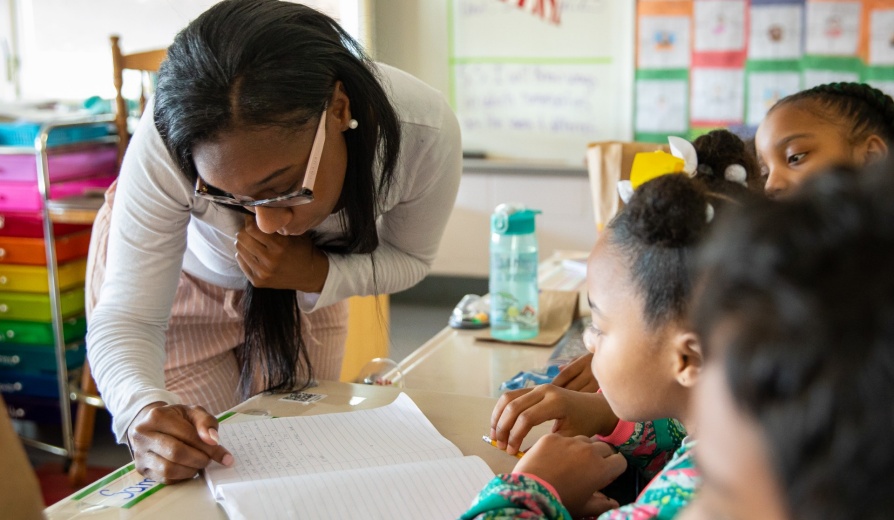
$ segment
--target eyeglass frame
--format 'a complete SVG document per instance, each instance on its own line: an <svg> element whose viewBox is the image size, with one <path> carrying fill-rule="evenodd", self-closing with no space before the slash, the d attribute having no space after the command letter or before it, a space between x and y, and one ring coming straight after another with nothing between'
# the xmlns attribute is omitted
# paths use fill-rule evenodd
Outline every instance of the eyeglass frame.
<svg viewBox="0 0 894 520"><path fill-rule="evenodd" d="M291 193L275 197L257 200L244 200L236 199L233 195L208 185L198 174L194 191L196 197L218 203L244 207L292 207L309 203L314 200L313 189L320 162L325 141L326 119L326 113L327 107L324 107L314 138L304 175L301 189ZM217 195L209 192L209 189L215 189L226 195Z"/></svg>

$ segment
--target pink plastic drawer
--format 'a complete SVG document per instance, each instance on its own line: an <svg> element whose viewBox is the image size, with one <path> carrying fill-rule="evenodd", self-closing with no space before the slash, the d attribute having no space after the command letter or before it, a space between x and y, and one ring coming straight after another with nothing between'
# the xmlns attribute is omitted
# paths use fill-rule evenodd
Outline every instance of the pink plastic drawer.
<svg viewBox="0 0 894 520"><path fill-rule="evenodd" d="M0 236L15 237L44 238L44 227L41 214L40 212L6 212L0 214ZM91 225L53 223L54 235L58 236L91 229Z"/></svg>
<svg viewBox="0 0 894 520"><path fill-rule="evenodd" d="M0 210L7 211L33 211L42 209L42 201L36 184L28 182L0 182ZM84 179L75 181L54 183L51 187L50 194L51 198L59 198L82 195L87 191L93 189L105 189L115 180L116 176L104 176L106 177Z"/></svg>
<svg viewBox="0 0 894 520"><path fill-rule="evenodd" d="M103 176L114 175L116 171L117 149L115 145L90 148L86 150L48 155L48 170L51 181L60 181L87 176ZM28 154L26 155L0 155L0 181L27 182L36 183L37 177L36 155Z"/></svg>

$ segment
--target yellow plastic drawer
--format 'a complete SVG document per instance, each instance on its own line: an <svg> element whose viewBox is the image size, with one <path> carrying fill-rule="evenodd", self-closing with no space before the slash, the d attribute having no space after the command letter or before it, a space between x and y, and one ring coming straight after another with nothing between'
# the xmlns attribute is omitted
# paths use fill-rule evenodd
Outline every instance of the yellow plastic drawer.
<svg viewBox="0 0 894 520"><path fill-rule="evenodd" d="M0 264L0 291L26 292L37 293L45 293L49 292L48 269L42 266ZM59 265L58 270L59 289L64 290L79 286L83 286L85 279L87 260L85 258Z"/></svg>
<svg viewBox="0 0 894 520"><path fill-rule="evenodd" d="M52 315L49 294L38 294L7 292L0 292L0 320L14 320L48 322L52 320ZM85 305L85 294L84 287L69 290L61 293L61 305L63 317L69 317L83 313Z"/></svg>

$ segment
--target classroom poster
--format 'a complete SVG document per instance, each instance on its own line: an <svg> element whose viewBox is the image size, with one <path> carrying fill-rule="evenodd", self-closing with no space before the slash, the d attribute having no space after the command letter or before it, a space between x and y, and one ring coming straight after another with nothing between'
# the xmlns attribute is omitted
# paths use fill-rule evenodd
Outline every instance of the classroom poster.
<svg viewBox="0 0 894 520"><path fill-rule="evenodd" d="M837 81L864 81L889 94L894 93L894 0L637 0L637 40L634 132L636 141L664 142L669 134L692 138L713 128L727 127L747 136L753 133L773 104L783 97L812 86Z"/></svg>

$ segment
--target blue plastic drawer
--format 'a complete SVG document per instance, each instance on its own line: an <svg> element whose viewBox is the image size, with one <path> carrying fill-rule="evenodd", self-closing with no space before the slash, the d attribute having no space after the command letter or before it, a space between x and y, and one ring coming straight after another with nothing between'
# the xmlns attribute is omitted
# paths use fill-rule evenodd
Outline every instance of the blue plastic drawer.
<svg viewBox="0 0 894 520"><path fill-rule="evenodd" d="M33 374L25 373L14 370L0 370L0 393L2 393L5 400L7 395L24 395L40 397L58 398L58 384L56 374ZM79 368L68 371L69 381L69 385L80 382L81 369Z"/></svg>
<svg viewBox="0 0 894 520"><path fill-rule="evenodd" d="M22 373L37 374L55 374L57 365L55 348L51 345L28 345L4 343L0 345L0 371L7 370L15 370ZM70 369L82 366L84 362L86 353L85 342L69 344L66 348L66 366Z"/></svg>
<svg viewBox="0 0 894 520"><path fill-rule="evenodd" d="M9 343L36 345L55 344L52 323L0 320L0 344ZM66 342L78 341L86 335L86 320L84 316L66 319L63 324L63 337Z"/></svg>
<svg viewBox="0 0 894 520"><path fill-rule="evenodd" d="M48 138L48 145L53 146L81 142L105 136L110 134L110 125L106 123L88 125L56 128L50 131ZM11 146L33 146L41 125L36 123L22 122L0 123L0 145Z"/></svg>
<svg viewBox="0 0 894 520"><path fill-rule="evenodd" d="M60 420L60 411L58 399L54 398L38 397L19 395L4 394L3 398L5 399L8 414L11 418L26 421L31 421L39 423L59 424ZM76 415L77 403L72 403L71 409L72 417Z"/></svg>

